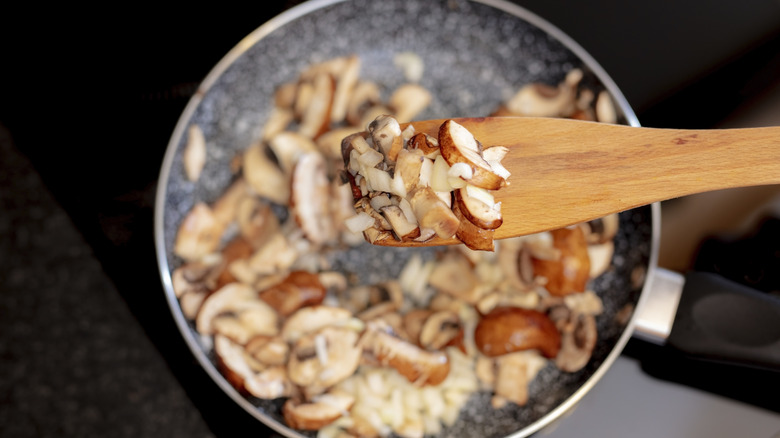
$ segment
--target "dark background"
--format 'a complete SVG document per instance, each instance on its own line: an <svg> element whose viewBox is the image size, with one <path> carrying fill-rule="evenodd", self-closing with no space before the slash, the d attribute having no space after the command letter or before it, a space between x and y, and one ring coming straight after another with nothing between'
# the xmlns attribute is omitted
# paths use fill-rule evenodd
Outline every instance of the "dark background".
<svg viewBox="0 0 780 438"><path fill-rule="evenodd" d="M5 11L0 17L0 436L228 436L254 432L261 436L269 432L222 394L198 366L178 333L163 295L156 264L152 235L154 190L164 151L180 112L202 78L242 38L265 21L298 2L292 1L250 5L220 4L167 8L118 5L112 8L37 7ZM780 75L780 2L764 0L627 1L607 0L576 2L529 0L516 2L546 18L580 43L610 73L646 127L711 128L774 85ZM646 349L632 340L628 353L641 356ZM732 396L761 404L735 389Z"/></svg>

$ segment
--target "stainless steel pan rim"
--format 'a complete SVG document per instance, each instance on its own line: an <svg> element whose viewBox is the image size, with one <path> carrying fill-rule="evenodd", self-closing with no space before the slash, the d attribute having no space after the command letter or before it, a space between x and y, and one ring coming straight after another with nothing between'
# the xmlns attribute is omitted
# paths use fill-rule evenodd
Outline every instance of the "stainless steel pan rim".
<svg viewBox="0 0 780 438"><path fill-rule="evenodd" d="M156 196L154 222L156 250L162 282L173 317L190 349L200 364L219 387L245 410L271 428L284 435L298 437L304 436L280 423L259 409L238 392L221 374L203 350L203 344L191 329L180 308L172 286L171 267L168 262L164 232L164 212L167 200L167 186L177 149L186 131L187 125L206 94L225 71L248 50L276 30L297 19L329 6L351 0L312 0L292 8L262 25L242 40L211 70L185 108L174 130L162 164ZM627 123L633 126L639 126L638 119L618 87L598 63L578 44L559 29L535 14L515 4L502 0L468 0L495 8L526 21L556 39L572 52L589 68L611 95L623 114ZM573 406L596 384L619 355L632 333L638 311L636 311L610 353L595 372L565 401L533 423L511 435L515 437L524 437L539 431L553 422ZM657 263L660 227L660 205L651 205L652 239L646 278L637 306L639 310L645 300Z"/></svg>

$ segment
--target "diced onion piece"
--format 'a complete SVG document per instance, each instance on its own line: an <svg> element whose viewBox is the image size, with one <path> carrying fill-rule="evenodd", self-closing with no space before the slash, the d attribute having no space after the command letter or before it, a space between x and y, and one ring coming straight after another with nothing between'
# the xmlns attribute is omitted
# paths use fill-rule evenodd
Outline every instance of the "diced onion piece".
<svg viewBox="0 0 780 438"><path fill-rule="evenodd" d="M374 210L379 211L383 207L387 206L392 205L392 200L387 196L381 195L379 196L374 196L369 202L371 206Z"/></svg>
<svg viewBox="0 0 780 438"><path fill-rule="evenodd" d="M417 219L409 202L405 197L399 202L399 206L409 222L417 223Z"/></svg>
<svg viewBox="0 0 780 438"><path fill-rule="evenodd" d="M375 224L375 219L371 217L368 213L361 212L356 215L346 219L344 222L345 225L349 231L355 233L359 233L369 228Z"/></svg>
<svg viewBox="0 0 780 438"><path fill-rule="evenodd" d="M365 173L365 178L368 184L370 191L390 193L393 192L393 180L389 174L385 171L373 167L363 169Z"/></svg>
<svg viewBox="0 0 780 438"><path fill-rule="evenodd" d="M438 192L447 192L452 191L453 188L448 181L449 170L451 170L445 159L440 155L436 157L433 163L432 172L430 183L431 188Z"/></svg>
<svg viewBox="0 0 780 438"><path fill-rule="evenodd" d="M379 152L373 149L370 149L365 152L359 155L358 160L361 165L370 168L375 166L380 163L384 160L384 156Z"/></svg>
<svg viewBox="0 0 780 438"><path fill-rule="evenodd" d="M418 184L421 186L430 186L431 184L433 168L434 161L426 157L423 162L420 170L420 174Z"/></svg>

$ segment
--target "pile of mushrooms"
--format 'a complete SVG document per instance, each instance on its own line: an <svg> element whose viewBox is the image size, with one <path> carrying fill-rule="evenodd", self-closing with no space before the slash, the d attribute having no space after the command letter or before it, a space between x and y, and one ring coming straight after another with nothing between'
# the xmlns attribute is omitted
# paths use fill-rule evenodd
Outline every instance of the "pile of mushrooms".
<svg viewBox="0 0 780 438"><path fill-rule="evenodd" d="M502 146L485 147L463 126L452 120L445 121L439 128L437 139L425 133L415 133L413 124L403 130L396 119L388 115L381 115L368 125L368 132L352 134L342 141L342 155L345 165L345 180L349 181L356 199L357 216L348 220L346 224L352 232L362 232L370 243L392 238L402 241L427 241L436 236L443 239L456 237L472 249L493 250L493 233L503 222L500 207L492 192L506 185L509 172L499 163L509 150Z"/></svg>
<svg viewBox="0 0 780 438"><path fill-rule="evenodd" d="M295 80L278 88L274 108L259 138L234 161L235 180L215 202L197 202L180 224L173 248L178 264L172 273L173 288L185 317L192 321L205 349L213 351L217 367L235 388L250 399L284 399L282 414L289 427L319 431L319 436L420 436L436 434L454 421L474 391L491 391L494 406L529 403L528 384L543 367L554 367L574 373L587 364L597 339L596 318L602 311L600 298L588 288L591 279L610 269L617 216L546 233L498 241L462 238L461 229L465 221L487 234L501 223L500 209L490 202L491 192L507 181L499 163L504 152L498 147L482 148L454 123L444 123L438 139L400 130L400 120L408 121L431 101L428 92L412 82L395 89L387 104L381 102L379 86L359 78L359 58L349 56L312 65ZM443 248L433 260L412 253L398 277L373 284L360 284L351 273L333 271L325 254L381 238L418 239L433 235L457 236L469 245ZM192 124L182 159L187 177L197 182L210 143L197 126ZM571 91L571 77L561 87L573 109L586 100ZM451 154L468 157L471 164L461 167ZM481 160L488 165L474 168L473 162ZM289 214L276 214L284 206Z"/></svg>

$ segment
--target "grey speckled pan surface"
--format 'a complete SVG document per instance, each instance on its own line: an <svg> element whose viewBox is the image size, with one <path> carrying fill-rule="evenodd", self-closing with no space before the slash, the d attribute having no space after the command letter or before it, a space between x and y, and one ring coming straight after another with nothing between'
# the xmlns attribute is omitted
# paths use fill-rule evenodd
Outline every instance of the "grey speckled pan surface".
<svg viewBox="0 0 780 438"><path fill-rule="evenodd" d="M623 123L639 124L617 87L583 49L548 23L516 5L499 1L474 2L462 0L327 0L305 3L285 12L246 37L213 69L187 107L173 133L160 175L155 217L156 243L161 275L174 318L196 357L218 385L246 410L277 431L290 436L307 436L286 428L280 416L281 403L242 397L218 372L210 350L182 314L171 286L170 271L181 263L170 250L180 221L197 201L214 201L230 182L229 162L257 137L272 108L272 96L276 86L295 78L306 65L337 56L357 53L362 59L361 77L377 81L387 93L403 82L403 74L393 63L394 54L413 51L424 59L425 70L421 84L433 92L434 101L419 119L487 115L522 85L535 81L557 84L571 68L578 67L586 71L586 84L595 89L607 88L617 103ZM631 325L617 324L614 314L626 305L636 305L643 285L635 275L653 268L657 242L657 206L652 206L621 213L621 228L612 269L592 285L605 303L605 313L598 319L600 339L591 364L579 372L567 375L548 365L531 385L528 406L491 409L489 394L478 394L471 399L458 422L442 435L471 437L526 436L543 428L569 408L600 378L629 338ZM348 272L380 272L389 277L398 273L370 266L399 266L411 251L367 246L329 255L335 265ZM207 140L208 162L198 183L189 183L184 176L181 155L187 127L194 122L201 126Z"/></svg>

